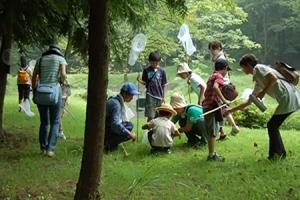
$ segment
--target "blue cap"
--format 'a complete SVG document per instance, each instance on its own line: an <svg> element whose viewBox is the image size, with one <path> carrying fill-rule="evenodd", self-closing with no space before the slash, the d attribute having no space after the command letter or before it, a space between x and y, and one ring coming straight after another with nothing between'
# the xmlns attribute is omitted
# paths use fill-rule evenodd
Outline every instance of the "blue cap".
<svg viewBox="0 0 300 200"><path fill-rule="evenodd" d="M122 87L121 90L122 91L126 92L132 95L138 95L139 93L137 88L136 85L130 82L125 83Z"/></svg>

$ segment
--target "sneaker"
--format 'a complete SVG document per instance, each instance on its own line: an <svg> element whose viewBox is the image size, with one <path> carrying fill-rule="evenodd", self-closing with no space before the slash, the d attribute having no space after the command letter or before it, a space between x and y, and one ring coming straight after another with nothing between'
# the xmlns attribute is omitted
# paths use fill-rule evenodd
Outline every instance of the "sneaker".
<svg viewBox="0 0 300 200"><path fill-rule="evenodd" d="M171 149L167 149L166 153L167 151L167 154L171 154L172 152L172 150Z"/></svg>
<svg viewBox="0 0 300 200"><path fill-rule="evenodd" d="M55 155L54 151L50 150L47 151L47 156L50 157L54 157Z"/></svg>
<svg viewBox="0 0 300 200"><path fill-rule="evenodd" d="M233 126L231 132L229 133L233 136L237 135L240 131L239 127L237 126Z"/></svg>
<svg viewBox="0 0 300 200"><path fill-rule="evenodd" d="M225 158L223 156L219 155L216 153L212 156L208 156L207 159L207 161L219 161L224 162L225 160Z"/></svg>
<svg viewBox="0 0 300 200"><path fill-rule="evenodd" d="M63 131L59 131L61 132L58 132L57 137L62 139L65 140L66 140L66 136L64 135Z"/></svg>

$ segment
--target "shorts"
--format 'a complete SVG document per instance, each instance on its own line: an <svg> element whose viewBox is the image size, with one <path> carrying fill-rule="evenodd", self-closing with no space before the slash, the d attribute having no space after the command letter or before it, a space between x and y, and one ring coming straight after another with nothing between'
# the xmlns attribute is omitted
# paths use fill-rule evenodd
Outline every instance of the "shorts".
<svg viewBox="0 0 300 200"><path fill-rule="evenodd" d="M18 84L18 88L19 100L25 99L29 99L30 91L30 85L28 84Z"/></svg>
<svg viewBox="0 0 300 200"><path fill-rule="evenodd" d="M208 136L210 136L215 137L219 135L220 128L224 126L224 122L222 120L221 122L217 120L214 112L204 116L205 118L205 123Z"/></svg>
<svg viewBox="0 0 300 200"><path fill-rule="evenodd" d="M146 98L145 111L145 117L151 118L155 118L156 114L155 108L161 106L162 100L160 99L155 98L151 96L148 94L146 94Z"/></svg>

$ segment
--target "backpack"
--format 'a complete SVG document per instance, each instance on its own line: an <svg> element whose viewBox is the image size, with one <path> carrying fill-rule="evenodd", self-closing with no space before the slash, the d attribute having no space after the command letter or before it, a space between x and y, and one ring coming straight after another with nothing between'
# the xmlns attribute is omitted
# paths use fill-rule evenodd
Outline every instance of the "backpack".
<svg viewBox="0 0 300 200"><path fill-rule="evenodd" d="M26 68L27 69L21 68L18 70L17 77L17 79L19 83L24 84L29 80L29 74L26 70L28 69Z"/></svg>
<svg viewBox="0 0 300 200"><path fill-rule="evenodd" d="M291 83L296 86L298 84L299 80L299 75L295 68L285 63L281 62L277 62L275 65L275 70L279 72L284 78L287 82Z"/></svg>

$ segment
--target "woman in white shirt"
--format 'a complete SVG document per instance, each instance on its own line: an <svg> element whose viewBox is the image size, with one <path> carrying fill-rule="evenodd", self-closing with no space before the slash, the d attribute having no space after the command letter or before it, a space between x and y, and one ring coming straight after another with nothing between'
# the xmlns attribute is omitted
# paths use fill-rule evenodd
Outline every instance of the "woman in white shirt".
<svg viewBox="0 0 300 200"><path fill-rule="evenodd" d="M268 66L262 64L258 64L256 56L252 54L247 54L242 57L240 61L240 65L245 73L253 75L253 81L255 82L255 86L253 91L253 95L261 99L267 94L273 98L277 101L278 105L273 115L267 124L268 131L269 137L269 155L268 159L272 160L278 158L286 158L286 152L280 135L279 128L286 118L294 112L300 109L300 94L296 87L292 84L287 82L281 74L272 68ZM233 112L237 110L242 109L251 104L253 102L249 99L248 101L228 110L227 108L226 112Z"/></svg>

